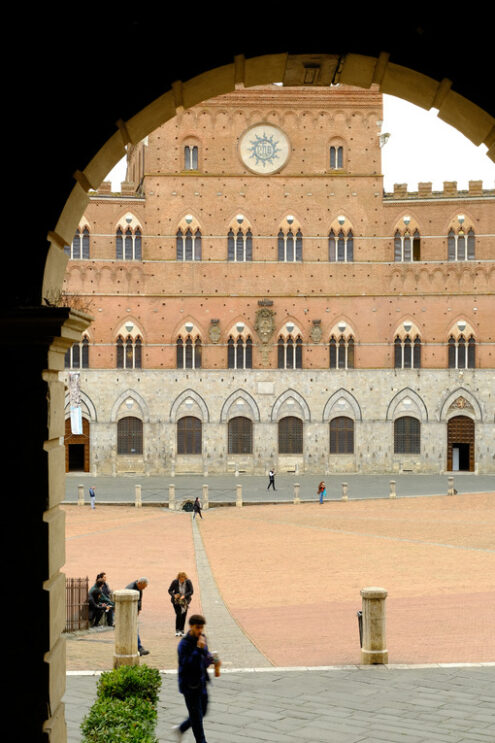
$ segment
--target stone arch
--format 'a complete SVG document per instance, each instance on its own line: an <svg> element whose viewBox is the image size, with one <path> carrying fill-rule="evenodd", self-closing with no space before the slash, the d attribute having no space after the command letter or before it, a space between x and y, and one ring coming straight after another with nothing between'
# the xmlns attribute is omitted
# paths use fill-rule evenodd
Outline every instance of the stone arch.
<svg viewBox="0 0 495 743"><path fill-rule="evenodd" d="M440 407L439 416L439 421L447 421L452 417L463 415L470 417L479 422L483 422L483 412L480 404L474 394L465 388L460 387L446 395ZM459 404L452 408L457 400Z"/></svg>
<svg viewBox="0 0 495 743"><path fill-rule="evenodd" d="M305 422L311 422L311 415L309 407L303 396L299 393L292 389L288 389L278 397L274 404L272 409L271 420L275 422L279 419L279 412L284 403L288 401L291 397L295 402L299 404L301 414Z"/></svg>
<svg viewBox="0 0 495 743"><path fill-rule="evenodd" d="M253 397L245 390L239 389L231 394L224 402L220 415L220 422L225 424L229 419L229 410L236 400L241 399L248 405L252 418L254 422L259 422L261 418L259 408ZM237 415L243 415L244 417L248 417L245 412L237 413Z"/></svg>
<svg viewBox="0 0 495 743"><path fill-rule="evenodd" d="M209 411L205 401L197 392L189 388L178 395L178 397L173 402L170 410L169 419L171 423L176 423L178 419L178 413L181 405L189 398L190 398L196 403L200 410L202 415L202 422L205 423L209 422Z"/></svg>
<svg viewBox="0 0 495 743"><path fill-rule="evenodd" d="M128 399L130 399L138 405L140 415L137 415L134 409L130 410L129 415L133 415L135 417L141 417L143 422L149 422L150 417L147 404L144 399L139 393L132 389L129 389L120 394L113 404L110 415L110 419L113 423L117 422L119 415L119 410L124 402Z"/></svg>
<svg viewBox="0 0 495 743"><path fill-rule="evenodd" d="M362 421L362 412L359 404L355 397L349 392L343 388L339 388L336 392L332 394L325 405L322 416L322 422L328 422L334 417L345 415L351 418L351 414L355 421ZM345 405L338 407L341 400L345 401Z"/></svg>
<svg viewBox="0 0 495 743"><path fill-rule="evenodd" d="M88 416L90 421L98 422L96 408L93 401L87 394L80 390L80 397L81 403L83 403L86 409L87 416ZM67 393L65 397L64 408L65 413L67 416L67 412L70 405L69 395ZM85 411L83 409L83 417Z"/></svg>
<svg viewBox="0 0 495 743"><path fill-rule="evenodd" d="M407 387L396 394L389 403L386 414L386 421L392 421L396 418L406 415L414 418L416 414L422 422L428 422L428 410L422 398L411 388Z"/></svg>

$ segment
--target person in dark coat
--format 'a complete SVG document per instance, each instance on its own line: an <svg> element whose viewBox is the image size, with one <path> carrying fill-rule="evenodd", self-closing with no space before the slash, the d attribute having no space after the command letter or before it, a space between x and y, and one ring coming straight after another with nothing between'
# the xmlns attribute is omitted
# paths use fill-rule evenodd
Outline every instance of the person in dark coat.
<svg viewBox="0 0 495 743"><path fill-rule="evenodd" d="M181 640L178 646L178 677L179 691L183 694L188 712L188 718L172 729L177 741L181 740L183 733L192 728L196 743L206 743L203 725L203 719L207 712L208 700L207 684L210 680L207 671L208 666L214 664L216 677L220 676L221 661L209 652L203 631L206 620L202 615L192 615L189 620L190 630Z"/></svg>
<svg viewBox="0 0 495 743"><path fill-rule="evenodd" d="M103 581L101 588L103 599L110 607L106 613L107 625L113 627L114 625L114 608L115 604L112 600L112 592L106 581L107 581L106 573L102 572L96 576L96 581L101 580Z"/></svg>
<svg viewBox="0 0 495 743"><path fill-rule="evenodd" d="M175 632L175 636L183 636L186 617L188 609L193 593L193 586L191 581L187 576L185 572L179 572L176 579L172 581L168 590L171 597L171 601L176 615Z"/></svg>
<svg viewBox="0 0 495 743"><path fill-rule="evenodd" d="M196 497L196 498L193 505L193 518L195 518L197 513L202 519L201 506L201 505L198 497Z"/></svg>
<svg viewBox="0 0 495 743"><path fill-rule="evenodd" d="M102 588L104 581L98 578L95 583L89 591L88 594L89 618L92 627L97 626L103 614L111 609L110 604L105 601L105 598L102 592Z"/></svg>

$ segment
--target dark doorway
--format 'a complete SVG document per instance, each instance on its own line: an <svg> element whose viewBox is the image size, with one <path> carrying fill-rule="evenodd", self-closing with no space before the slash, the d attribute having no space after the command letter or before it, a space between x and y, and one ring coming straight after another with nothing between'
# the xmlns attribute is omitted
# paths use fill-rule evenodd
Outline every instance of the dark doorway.
<svg viewBox="0 0 495 743"><path fill-rule="evenodd" d="M466 416L456 416L448 421L448 438L447 469L450 471L474 471L474 456L475 426L474 421Z"/></svg>
<svg viewBox="0 0 495 743"><path fill-rule="evenodd" d="M74 472L78 471L89 472L89 421L83 417L83 432L80 436L72 434L71 429L70 417L65 422L65 437L64 441L65 445L66 472Z"/></svg>
<svg viewBox="0 0 495 743"><path fill-rule="evenodd" d="M68 447L68 472L79 471L84 471L84 444L69 444Z"/></svg>

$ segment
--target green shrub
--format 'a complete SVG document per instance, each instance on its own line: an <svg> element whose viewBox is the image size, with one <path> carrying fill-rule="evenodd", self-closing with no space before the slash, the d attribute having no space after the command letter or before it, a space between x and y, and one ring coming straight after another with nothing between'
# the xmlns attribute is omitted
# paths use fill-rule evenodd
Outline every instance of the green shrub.
<svg viewBox="0 0 495 743"><path fill-rule="evenodd" d="M158 743L154 731L157 714L156 710L149 701L135 697L131 697L125 700L112 698L98 698L81 725L83 735L82 743Z"/></svg>
<svg viewBox="0 0 495 743"><path fill-rule="evenodd" d="M160 672L145 665L139 666L128 666L124 665L112 671L102 674L98 683L97 692L98 697L122 699L126 699L130 696L135 696L150 701L154 706L157 702L161 683Z"/></svg>

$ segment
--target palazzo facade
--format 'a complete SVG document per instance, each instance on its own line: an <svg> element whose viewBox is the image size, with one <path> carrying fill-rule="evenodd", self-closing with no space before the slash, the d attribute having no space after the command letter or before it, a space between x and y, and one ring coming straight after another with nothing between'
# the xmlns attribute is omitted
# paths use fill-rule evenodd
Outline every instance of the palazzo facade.
<svg viewBox="0 0 495 743"><path fill-rule="evenodd" d="M137 473L152 474L244 472L263 475L273 466L279 472L495 472L495 193L473 180L465 192L449 181L436 193L430 183L419 183L415 192L401 183L385 194L381 169L382 97L377 91L341 86L309 89L271 86L237 90L181 112L128 152L126 181L117 195L106 182L92 196L72 242L62 302L91 313L94 323L68 352L63 377L69 387L70 372L78 373L83 420L82 434L71 434L69 395L66 402L66 470L100 474Z"/></svg>

